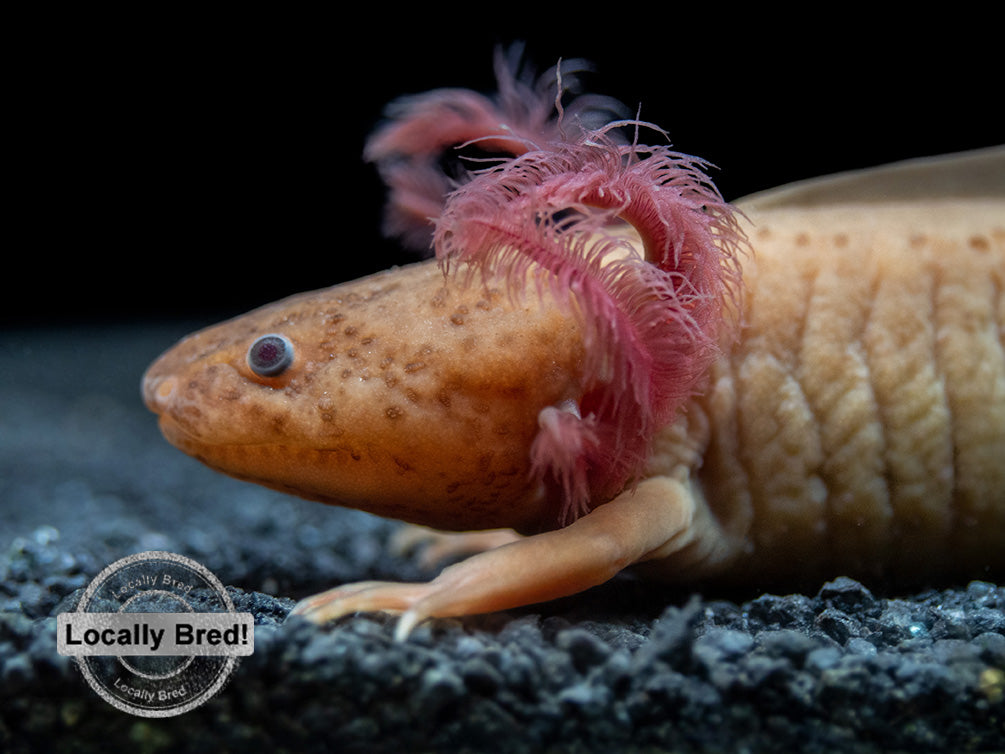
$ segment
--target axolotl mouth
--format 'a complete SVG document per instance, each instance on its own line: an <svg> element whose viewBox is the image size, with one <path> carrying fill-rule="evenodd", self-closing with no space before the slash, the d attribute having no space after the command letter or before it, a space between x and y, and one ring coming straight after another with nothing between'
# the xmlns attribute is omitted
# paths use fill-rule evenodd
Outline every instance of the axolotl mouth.
<svg viewBox="0 0 1005 754"><path fill-rule="evenodd" d="M444 528L489 528L516 520L528 532L554 526L555 504L530 472L528 450L538 432L540 411L578 399L581 389L584 340L574 314L534 295L519 301L497 289L442 271L429 261L286 299L191 335L157 359L143 376L143 400L157 414L164 437L183 451L227 474L305 497Z"/></svg>

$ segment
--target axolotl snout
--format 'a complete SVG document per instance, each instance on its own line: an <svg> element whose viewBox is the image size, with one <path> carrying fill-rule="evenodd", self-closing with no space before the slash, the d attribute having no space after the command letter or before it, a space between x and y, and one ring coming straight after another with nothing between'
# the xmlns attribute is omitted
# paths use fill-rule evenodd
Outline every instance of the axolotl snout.
<svg viewBox="0 0 1005 754"><path fill-rule="evenodd" d="M362 610L401 611L400 636L425 617L485 612L567 595L604 581L632 564L658 578L799 583L838 574L916 580L929 576L983 577L1005 564L1005 150L906 164L769 192L727 206L692 161L660 148L620 143L595 130L579 138L528 149L458 189L438 211L434 240L439 258L281 301L190 336L158 359L144 376L144 396L170 442L219 471L299 495L447 530L510 529L502 544L449 567L428 584L360 582L302 601L296 611L319 621Z"/></svg>

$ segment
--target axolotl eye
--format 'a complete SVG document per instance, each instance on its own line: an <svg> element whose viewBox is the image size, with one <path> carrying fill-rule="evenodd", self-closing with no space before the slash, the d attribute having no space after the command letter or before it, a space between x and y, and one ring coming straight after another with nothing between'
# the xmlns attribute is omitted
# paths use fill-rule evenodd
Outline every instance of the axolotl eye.
<svg viewBox="0 0 1005 754"><path fill-rule="evenodd" d="M279 375L292 364L294 357L294 347L290 340L283 335L275 334L267 334L256 339L249 349L247 355L247 363L251 370L256 374L263 377L273 377Z"/></svg>

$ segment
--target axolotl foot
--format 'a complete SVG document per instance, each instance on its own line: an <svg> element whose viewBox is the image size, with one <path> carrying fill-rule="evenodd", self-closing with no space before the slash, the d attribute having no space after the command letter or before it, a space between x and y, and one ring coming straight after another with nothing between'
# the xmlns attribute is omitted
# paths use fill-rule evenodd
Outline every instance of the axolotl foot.
<svg viewBox="0 0 1005 754"><path fill-rule="evenodd" d="M415 626L430 615L430 608L436 601L436 595L443 592L433 582L413 584L377 581L366 581L344 585L304 599L295 606L290 615L299 615L314 623L322 624L356 612L385 612L403 614L395 629L395 640L404 640Z"/></svg>
<svg viewBox="0 0 1005 754"><path fill-rule="evenodd" d="M400 615L394 638L404 640L415 626L426 619L486 613L541 602L573 594L606 581L631 564L668 556L693 544L697 531L693 525L694 500L683 484L665 477L648 479L565 528L517 539L445 568L435 579L425 583L400 583L368 581L344 585L303 600L291 612L319 624L358 612L386 612Z"/></svg>

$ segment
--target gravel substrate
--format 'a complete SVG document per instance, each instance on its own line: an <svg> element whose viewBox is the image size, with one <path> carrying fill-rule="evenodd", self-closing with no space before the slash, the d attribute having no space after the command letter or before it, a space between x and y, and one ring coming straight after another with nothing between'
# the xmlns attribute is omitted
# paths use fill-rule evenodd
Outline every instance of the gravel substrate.
<svg viewBox="0 0 1005 754"><path fill-rule="evenodd" d="M385 544L396 523L298 500L216 475L167 445L138 398L138 379L147 362L192 325L19 330L0 333L0 614L0 751L225 751L260 746L275 751L581 751L756 752L991 751L1005 749L1005 588L981 580L948 589L882 596L857 582L839 577L812 594L727 596L663 589L626 577L577 597L509 613L422 624L404 644L392 641L393 619L359 615L322 628L285 618L295 599L346 580L429 578L407 558L388 555ZM170 550L198 560L226 583L238 610L255 613L255 653L242 661L227 687L206 705L179 717L160 720L135 717L113 708L88 688L72 660L56 653L56 613L72 607L91 578L115 559L144 550Z"/></svg>

